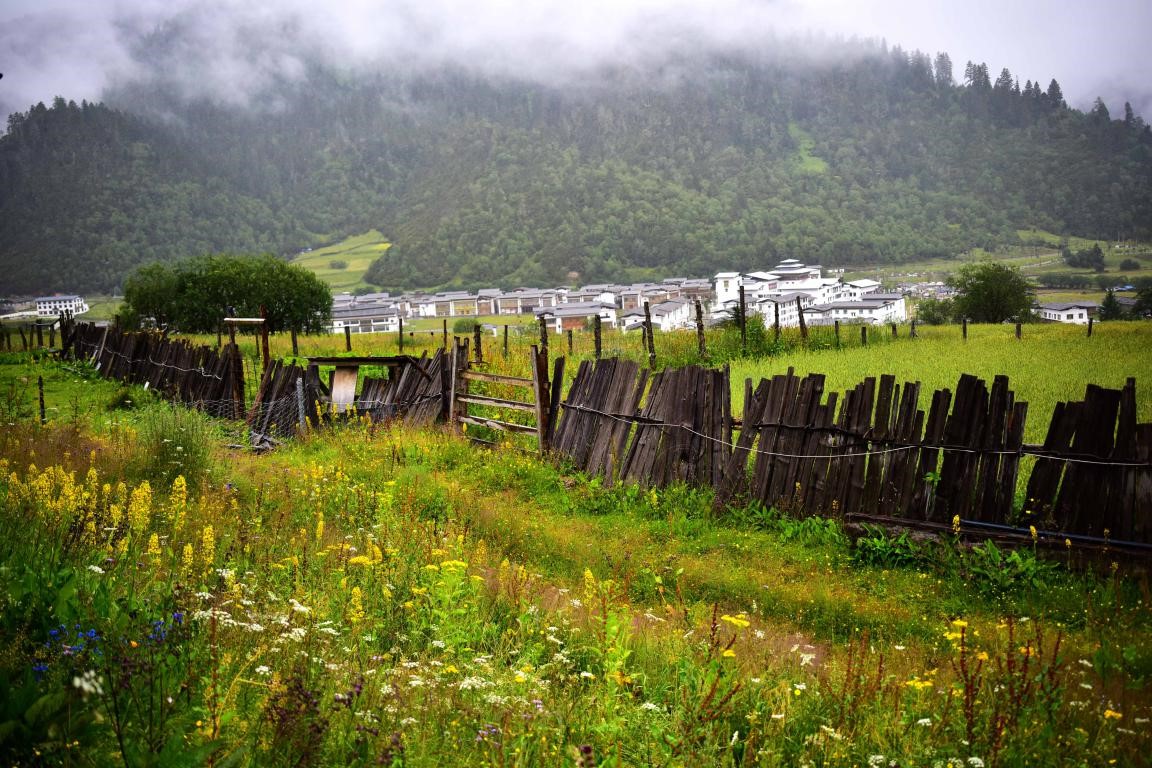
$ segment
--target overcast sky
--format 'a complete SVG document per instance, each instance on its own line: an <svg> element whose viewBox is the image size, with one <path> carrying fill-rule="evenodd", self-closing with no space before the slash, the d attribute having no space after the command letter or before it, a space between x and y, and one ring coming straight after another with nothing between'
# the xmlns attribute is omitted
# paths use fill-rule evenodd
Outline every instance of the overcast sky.
<svg viewBox="0 0 1152 768"><path fill-rule="evenodd" d="M1144 118L1152 118L1152 58L1146 40L1152 32L1152 0L890 0L432 0L0 0L0 108L4 113L61 95L71 99L99 99L107 86L157 79L188 92L242 104L275 82L303 77L305 60L316 57L333 64L355 68L446 61L545 79L620 60L639 63L671 42L768 46L773 36L810 33L878 39L932 54L947 50L959 80L967 60L987 63L993 78L1006 66L1022 81L1058 79L1071 106L1086 109L1099 94L1118 118L1127 99ZM148 41L152 66L141 66L143 41Z"/></svg>

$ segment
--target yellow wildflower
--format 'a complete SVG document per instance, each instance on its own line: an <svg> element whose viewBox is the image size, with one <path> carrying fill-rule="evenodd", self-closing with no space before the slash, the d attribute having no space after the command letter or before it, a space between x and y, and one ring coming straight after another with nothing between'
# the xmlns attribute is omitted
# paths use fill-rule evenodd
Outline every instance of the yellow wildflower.
<svg viewBox="0 0 1152 768"><path fill-rule="evenodd" d="M132 491L128 509L128 520L131 531L139 536L148 528L151 511L152 494L149 482L145 480Z"/></svg>
<svg viewBox="0 0 1152 768"><path fill-rule="evenodd" d="M1110 709L1106 709L1104 713L1104 719L1115 719L1120 720L1123 716L1121 713Z"/></svg>
<svg viewBox="0 0 1152 768"><path fill-rule="evenodd" d="M1037 530L1034 525L1030 525L1029 528L1030 535L1034 543L1037 541L1038 535Z"/></svg>
<svg viewBox="0 0 1152 768"><path fill-rule="evenodd" d="M734 616L725 614L721 616L721 621L725 622L739 629L747 628L751 625L745 613L740 613Z"/></svg>
<svg viewBox="0 0 1152 768"><path fill-rule="evenodd" d="M182 571L186 574L191 573L195 563L194 546L190 543L186 543L183 548L182 555Z"/></svg>
<svg viewBox="0 0 1152 768"><path fill-rule="evenodd" d="M362 590L358 587L353 587L350 597L348 615L349 622L354 626L362 622L365 618L365 610L363 604Z"/></svg>
<svg viewBox="0 0 1152 768"><path fill-rule="evenodd" d="M147 554L153 557L159 557L161 554L161 550L159 542L159 538L157 533L152 533L148 541Z"/></svg>
<svg viewBox="0 0 1152 768"><path fill-rule="evenodd" d="M371 558L367 556L363 555L358 555L349 559L348 564L351 565L369 565L373 562Z"/></svg>
<svg viewBox="0 0 1152 768"><path fill-rule="evenodd" d="M954 516L952 522L952 527L955 535L959 535L961 528L961 520L958 514Z"/></svg>
<svg viewBox="0 0 1152 768"><path fill-rule="evenodd" d="M216 540L213 526L211 524L204 526L201 539L201 556L202 562L206 567L210 567L215 561L215 554Z"/></svg>
<svg viewBox="0 0 1152 768"><path fill-rule="evenodd" d="M961 619L956 619L951 622L952 626L959 628L964 628L968 626L968 621Z"/></svg>
<svg viewBox="0 0 1152 768"><path fill-rule="evenodd" d="M736 653L733 649L729 648L722 651L722 657L727 658L736 658Z"/></svg>
<svg viewBox="0 0 1152 768"><path fill-rule="evenodd" d="M315 539L317 543L320 543L324 534L324 518L323 513L320 513L317 520L315 532Z"/></svg>

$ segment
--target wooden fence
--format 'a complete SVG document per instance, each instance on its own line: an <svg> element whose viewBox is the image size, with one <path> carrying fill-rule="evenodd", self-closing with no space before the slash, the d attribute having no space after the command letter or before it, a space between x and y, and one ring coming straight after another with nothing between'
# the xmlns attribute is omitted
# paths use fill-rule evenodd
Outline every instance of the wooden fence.
<svg viewBox="0 0 1152 768"><path fill-rule="evenodd" d="M105 376L148 386L180 402L199 407L210 402L229 402L229 417L246 419L256 443L337 417L332 385L320 380L320 364L386 366L388 377L354 379L354 411L378 420L399 418L418 426L438 421L536 433L541 453L550 449L587 473L657 488L679 482L715 488L717 510L749 499L800 514L856 518L874 516L948 526L955 517L979 526L1031 525L1088 540L1152 543L1152 424L1137 424L1135 380L1116 391L1089 385L1083 401L1057 405L1043 445L1023 444L1028 404L1017 401L1006 377L996 376L991 385L971 375L962 375L955 389L934 391L923 409L920 383L898 384L893 376L870 377L843 393L826 391L823 375L797 376L793 370L744 386L744 418L733 418L729 372L692 366L652 372L625 358L582 362L562 403L563 358L558 358L550 381L547 350L533 348L533 379L510 379L471 368L466 340L431 355L312 362L308 367L272 362L265 371L250 409L244 407L243 362L234 344L220 350L83 324L66 324L61 335L64 352L91 360ZM531 410L533 424L507 421L500 413ZM530 391L526 400L500 394L500 387ZM1023 517L1017 517L1017 491L1024 488Z"/></svg>
<svg viewBox="0 0 1152 768"><path fill-rule="evenodd" d="M803 514L853 517L874 516L949 524L955 518L987 526L1023 524L1083 537L1152 543L1152 424L1136 424L1135 381L1116 391L1089 385L1084 402L1059 405L1044 445L1023 444L1027 404L1016 400L1006 377L997 376L991 385L971 375L962 376L955 390L934 391L926 411L920 407L920 383L897 384L893 376L869 377L845 393L826 392L823 375L797 376L792 370L754 385L746 380L744 420L732 418L728 373L692 366L650 374L629 360L610 359L582 364L564 401L555 431L554 450L587 472L655 487L681 482L715 488L718 510L737 500L750 500ZM1013 517L1023 458L1038 457L1030 471L1022 520Z"/></svg>

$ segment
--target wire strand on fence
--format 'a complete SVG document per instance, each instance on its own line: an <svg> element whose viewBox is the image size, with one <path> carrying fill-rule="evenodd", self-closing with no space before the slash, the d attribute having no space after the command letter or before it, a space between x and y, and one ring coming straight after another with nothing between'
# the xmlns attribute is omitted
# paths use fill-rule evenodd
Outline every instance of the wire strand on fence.
<svg viewBox="0 0 1152 768"><path fill-rule="evenodd" d="M1062 456L1048 451L1038 451L1021 448L1013 450L976 449L958 446L918 444L914 445L902 445L876 450L815 454L796 454L768 451L758 448L749 448L748 453L778 458L801 459L825 459L845 457L862 457L886 455L905 451L925 449L984 455L1018 456L1032 456L1071 463L1113 467L1152 468L1152 463L1129 461L1109 461ZM738 447L730 442L698 431L686 425L672 424L643 417L611 413L576 404L562 403L561 407L608 418L619 422L654 427L662 430L679 429L734 450ZM750 428L769 427L844 432L838 428L822 428L781 424L762 424Z"/></svg>

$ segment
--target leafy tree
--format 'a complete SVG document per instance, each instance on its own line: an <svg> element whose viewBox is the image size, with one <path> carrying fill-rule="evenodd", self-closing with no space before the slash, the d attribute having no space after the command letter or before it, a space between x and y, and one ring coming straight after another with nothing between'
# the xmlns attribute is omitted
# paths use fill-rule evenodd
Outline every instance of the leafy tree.
<svg viewBox="0 0 1152 768"><path fill-rule="evenodd" d="M926 298L919 301L916 306L916 319L920 322L931 325L940 325L952 322L955 316L955 308L953 300L949 298L938 299L934 298Z"/></svg>
<svg viewBox="0 0 1152 768"><path fill-rule="evenodd" d="M1026 320L1031 318L1033 301L1032 287L1017 268L990 261L985 261L973 264L964 264L948 281L959 293L954 302L957 315L975 322L996 323L1012 320Z"/></svg>
<svg viewBox="0 0 1152 768"><path fill-rule="evenodd" d="M1119 267L1120 271L1136 271L1141 269L1141 264L1136 259L1126 258L1120 262Z"/></svg>
<svg viewBox="0 0 1152 768"><path fill-rule="evenodd" d="M264 310L269 330L273 332L288 330L311 332L319 331L332 310L330 289L312 273L269 255L255 256L214 255L180 261L170 265L154 264L139 268L126 281L123 320L126 324L138 323L141 318L152 317L158 322L186 332L210 332L218 328L222 319L229 315L256 317Z"/></svg>
<svg viewBox="0 0 1152 768"><path fill-rule="evenodd" d="M1101 321L1122 319L1124 316L1124 311L1112 290L1108 290L1098 309L1098 317Z"/></svg>
<svg viewBox="0 0 1152 768"><path fill-rule="evenodd" d="M1133 308L1133 315L1136 317L1147 317L1152 316L1152 285L1146 285L1138 291L1136 298L1136 302Z"/></svg>
<svg viewBox="0 0 1152 768"><path fill-rule="evenodd" d="M1098 243L1089 249L1083 249L1074 253L1068 248L1062 249L1062 255L1067 265L1080 269L1091 269L1097 272L1103 272L1105 268L1105 261L1103 252Z"/></svg>

